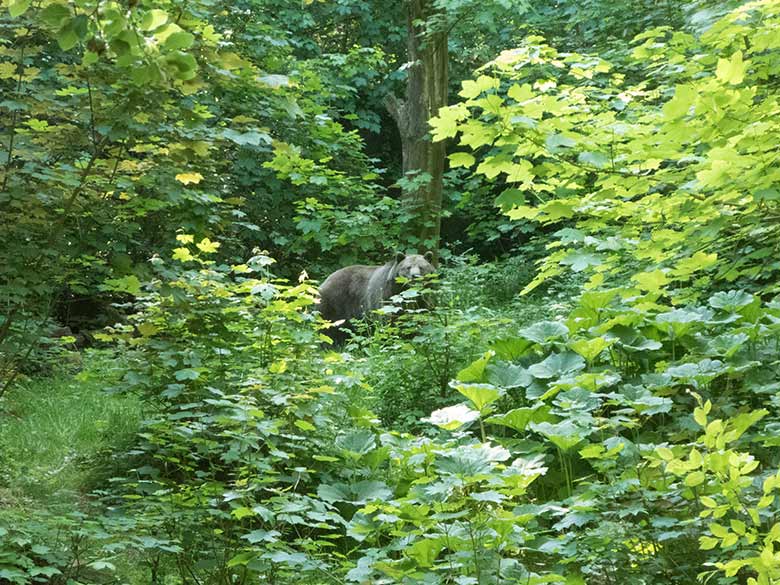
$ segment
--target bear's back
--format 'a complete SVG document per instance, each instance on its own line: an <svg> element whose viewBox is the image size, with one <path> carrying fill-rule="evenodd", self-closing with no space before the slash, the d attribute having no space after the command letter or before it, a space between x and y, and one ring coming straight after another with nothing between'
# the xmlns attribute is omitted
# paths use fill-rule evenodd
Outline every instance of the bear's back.
<svg viewBox="0 0 780 585"><path fill-rule="evenodd" d="M376 282L376 275L382 272L384 266L352 265L340 269L331 274L322 284L319 289L320 299L320 312L325 320L334 321L358 317L374 307L370 307L372 279Z"/></svg>

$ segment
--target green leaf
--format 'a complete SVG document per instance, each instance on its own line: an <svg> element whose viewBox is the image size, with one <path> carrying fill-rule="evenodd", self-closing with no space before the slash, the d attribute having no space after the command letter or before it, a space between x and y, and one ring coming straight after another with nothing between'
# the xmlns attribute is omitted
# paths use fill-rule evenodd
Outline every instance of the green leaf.
<svg viewBox="0 0 780 585"><path fill-rule="evenodd" d="M295 426L301 430L306 432L313 431L317 430L315 426L309 422L303 419L299 419L294 421Z"/></svg>
<svg viewBox="0 0 780 585"><path fill-rule="evenodd" d="M194 257L189 249L185 247L180 247L173 250L172 258L179 261L184 262L194 260Z"/></svg>
<svg viewBox="0 0 780 585"><path fill-rule="evenodd" d="M603 259L600 255L582 251L575 251L568 254L565 258L561 260L561 264L568 265L576 272L580 272L592 266L598 266L603 264Z"/></svg>
<svg viewBox="0 0 780 585"><path fill-rule="evenodd" d="M433 131L433 141L439 141L453 137L458 133L458 123L468 116L469 112L465 104L458 104L456 105L444 107L439 110L438 116L430 120L429 123Z"/></svg>
<svg viewBox="0 0 780 585"><path fill-rule="evenodd" d="M56 567L52 566L36 566L28 569L28 573L30 577L36 577L41 575L47 577L52 577L55 575L61 575L62 571ZM113 565L111 565L112 569L113 571Z"/></svg>
<svg viewBox="0 0 780 585"><path fill-rule="evenodd" d="M475 172L483 174L488 179L493 179L502 173L506 173L508 175L514 171L516 165L513 161L513 157L505 154L501 154L487 157L478 165Z"/></svg>
<svg viewBox="0 0 780 585"><path fill-rule="evenodd" d="M404 550L404 554L415 561L418 566L424 568L432 567L436 559L445 546L442 538L423 538L417 540L414 544Z"/></svg>
<svg viewBox="0 0 780 585"><path fill-rule="evenodd" d="M199 378L200 374L197 370L189 368L185 368L177 371L173 374L178 381L189 380L194 380Z"/></svg>
<svg viewBox="0 0 780 585"><path fill-rule="evenodd" d="M172 72L177 79L186 80L194 78L197 73L197 63L193 55L179 51L175 51L168 54L165 58L165 62L167 66L167 71Z"/></svg>
<svg viewBox="0 0 780 585"><path fill-rule="evenodd" d="M509 361L517 359L525 355L533 344L533 340L528 339L521 337L513 337L494 340L490 345L490 347L500 359Z"/></svg>
<svg viewBox="0 0 780 585"><path fill-rule="evenodd" d="M486 367L494 355L494 351L488 351L480 358L474 361L468 366L458 372L457 379L462 382L479 382L483 381Z"/></svg>
<svg viewBox="0 0 780 585"><path fill-rule="evenodd" d="M335 444L337 448L359 456L367 454L376 448L376 441L373 431L366 429L361 429L345 434L341 435L336 439Z"/></svg>
<svg viewBox="0 0 780 585"><path fill-rule="evenodd" d="M158 9L152 9L145 13L142 18L141 21L140 29L144 31L151 31L160 27L168 22L168 15L164 10Z"/></svg>
<svg viewBox="0 0 780 585"><path fill-rule="evenodd" d="M531 422L545 422L545 419L548 415L548 409L543 407L542 408L538 407L522 407L513 409L503 414L490 417L484 421L495 425L496 424L508 427L518 432L524 431Z"/></svg>
<svg viewBox="0 0 780 585"><path fill-rule="evenodd" d="M609 157L602 153L598 152L590 152L587 151L579 153L578 157L578 162L596 167L597 168L603 168L609 165L610 161Z"/></svg>
<svg viewBox="0 0 780 585"><path fill-rule="evenodd" d="M363 504L377 500L387 500L392 496L392 492L385 483L378 481L365 480L350 484L341 483L327 484L320 484L317 490L317 495L325 501L332 502L341 501L356 504Z"/></svg>
<svg viewBox="0 0 780 585"><path fill-rule="evenodd" d="M543 345L559 339L567 339L569 332L568 327L563 323L556 321L541 321L520 330L520 335L526 339Z"/></svg>
<svg viewBox="0 0 780 585"><path fill-rule="evenodd" d="M726 292L717 292L710 298L709 303L710 306L728 311L735 312L740 308L749 305L754 299L753 295L741 290L733 290Z"/></svg>
<svg viewBox="0 0 780 585"><path fill-rule="evenodd" d="M122 278L106 280L100 288L103 290L127 293L136 296L141 295L141 283L137 276L133 275L129 275Z"/></svg>
<svg viewBox="0 0 780 585"><path fill-rule="evenodd" d="M459 93L460 96L467 99L471 99L475 98L485 91L498 88L500 84L500 80L495 78L483 75L481 75L475 80L464 80L462 83L462 89Z"/></svg>
<svg viewBox="0 0 780 585"><path fill-rule="evenodd" d="M342 501L346 502L350 501L350 492L349 487L345 484L323 484L318 485L317 492L318 497L328 502Z"/></svg>
<svg viewBox="0 0 780 585"><path fill-rule="evenodd" d="M701 550L710 550L715 548L719 543L719 539L707 536L700 536L699 541L699 545Z"/></svg>
<svg viewBox="0 0 780 585"><path fill-rule="evenodd" d="M219 242L212 241L208 238L204 238L196 244L196 247L203 253L207 254L211 253L215 253L221 245Z"/></svg>
<svg viewBox="0 0 780 585"><path fill-rule="evenodd" d="M748 335L744 333L731 334L729 333L724 333L710 340L707 347L709 351L716 355L728 358L737 353L750 339Z"/></svg>
<svg viewBox="0 0 780 585"><path fill-rule="evenodd" d="M240 132L230 129L226 129L221 133L224 138L242 146L250 145L251 146L270 145L272 141L269 133L252 130L245 132Z"/></svg>
<svg viewBox="0 0 780 585"><path fill-rule="evenodd" d="M602 351L611 345L611 342L601 337L596 337L589 339L580 339L569 343L568 346L587 361L591 362L600 355Z"/></svg>
<svg viewBox="0 0 780 585"><path fill-rule="evenodd" d="M541 434L547 438L560 449L565 452L578 444L587 437L587 431L568 420L557 423L542 422L533 424L532 429Z"/></svg>
<svg viewBox="0 0 780 585"><path fill-rule="evenodd" d="M91 562L87 564L87 566L97 571L109 570L110 571L115 571L116 569L115 565L107 561L103 560L97 560Z"/></svg>
<svg viewBox="0 0 780 585"><path fill-rule="evenodd" d="M485 407L499 399L503 393L499 389L487 384L455 384L455 389L471 401L481 413Z"/></svg>
<svg viewBox="0 0 780 585"><path fill-rule="evenodd" d="M79 36L71 25L65 25L59 32L57 35L57 41L60 47L64 51L68 51L77 45L79 41Z"/></svg>
<svg viewBox="0 0 780 585"><path fill-rule="evenodd" d="M86 67L98 62L99 58L98 54L88 50L85 50L83 56L82 61L82 65Z"/></svg>
<svg viewBox="0 0 780 585"><path fill-rule="evenodd" d="M703 408L695 407L693 417L696 423L703 428L707 426L707 413Z"/></svg>
<svg viewBox="0 0 780 585"><path fill-rule="evenodd" d="M521 85L517 84L512 85L507 92L508 97L518 102L524 102L533 98L534 94L530 84L525 84Z"/></svg>
<svg viewBox="0 0 780 585"><path fill-rule="evenodd" d="M66 4L56 2L46 6L40 13L39 18L46 24L52 27L60 27L66 19L71 18L71 12L69 8Z"/></svg>
<svg viewBox="0 0 780 585"><path fill-rule="evenodd" d="M585 362L582 357L572 352L552 353L542 361L529 367L528 370L534 377L542 379L560 378L565 375L574 373L585 368Z"/></svg>
<svg viewBox="0 0 780 585"><path fill-rule="evenodd" d="M665 104L662 109L665 118L671 120L679 118L687 115L697 96L696 88L692 85L686 84L676 86L674 97Z"/></svg>
<svg viewBox="0 0 780 585"><path fill-rule="evenodd" d="M261 542L274 542L278 540L281 535L277 530L271 530L257 529L240 537L254 544Z"/></svg>
<svg viewBox="0 0 780 585"><path fill-rule="evenodd" d="M749 412L743 412L731 419L730 424L732 430L729 434L729 440L732 441L737 440L748 428L768 415L769 411L765 409L756 409Z"/></svg>
<svg viewBox="0 0 780 585"><path fill-rule="evenodd" d="M731 519L730 522L731 529L738 535L745 535L747 530L747 526L743 521L736 519Z"/></svg>
<svg viewBox="0 0 780 585"><path fill-rule="evenodd" d="M713 523L709 525L710 532L715 536L719 538L723 538L728 537L729 531L726 527L721 525L717 523Z"/></svg>
<svg viewBox="0 0 780 585"><path fill-rule="evenodd" d="M475 159L473 155L466 153L462 152L458 152L449 155L450 166L451 168L462 167L470 167L475 164Z"/></svg>
<svg viewBox="0 0 780 585"><path fill-rule="evenodd" d="M704 472L700 471L696 471L689 474L685 477L684 484L689 487L693 487L697 486L701 484L705 481L706 477Z"/></svg>
<svg viewBox="0 0 780 585"><path fill-rule="evenodd" d="M728 59L719 59L717 64L716 75L719 80L734 85L740 84L743 81L746 67L746 64L743 60L743 56L742 51L737 51Z"/></svg>
<svg viewBox="0 0 780 585"><path fill-rule="evenodd" d="M632 278L637 283L640 288L649 292L657 292L670 282L663 270L655 270L648 272L642 272L634 275Z"/></svg>
<svg viewBox="0 0 780 585"><path fill-rule="evenodd" d="M244 552L236 555L229 559L227 563L227 567L243 566L248 564L249 562L257 557L257 553L253 552Z"/></svg>
<svg viewBox="0 0 780 585"><path fill-rule="evenodd" d="M495 386L502 388L526 387L533 383L534 379L527 369L522 366L516 364L502 363L489 364L487 370L487 382Z"/></svg>
<svg viewBox="0 0 780 585"><path fill-rule="evenodd" d="M502 494L493 490L482 492L477 492L470 494L470 498L476 501L481 502L489 502L497 504L501 504L507 497Z"/></svg>
<svg viewBox="0 0 780 585"><path fill-rule="evenodd" d="M477 444L468 446L463 446L436 459L436 467L441 473L462 478L470 478L489 473L493 469L492 462L502 462L507 460L511 455L507 449L499 446L492 446L488 444Z"/></svg>
<svg viewBox="0 0 780 585"><path fill-rule="evenodd" d="M703 496L699 499L703 505L708 508L716 508L717 506L717 502L712 498L708 496Z"/></svg>
<svg viewBox="0 0 780 585"><path fill-rule="evenodd" d="M545 142L546 146L551 152L556 153L563 151L576 145L576 141L572 138L559 133L553 133L548 136Z"/></svg>
<svg viewBox="0 0 780 585"><path fill-rule="evenodd" d="M168 50L180 50L189 48L194 42L195 38L193 34L185 31L175 32L167 37L162 45Z"/></svg>
<svg viewBox="0 0 780 585"><path fill-rule="evenodd" d="M519 189L514 188L510 188L505 190L494 200L494 204L499 207L504 212L508 211L516 206L523 205L526 201L525 193Z"/></svg>
<svg viewBox="0 0 780 585"><path fill-rule="evenodd" d="M8 8L10 16L13 18L20 16L27 11L31 4L31 0L15 0L10 3Z"/></svg>
<svg viewBox="0 0 780 585"><path fill-rule="evenodd" d="M250 517L255 515L255 512L251 509L245 506L240 507L236 508L231 511L231 515L235 518L240 520L246 517Z"/></svg>
<svg viewBox="0 0 780 585"><path fill-rule="evenodd" d="M718 258L717 254L709 254L702 252L697 252L690 257L681 259L677 264L674 270L675 275L679 277L686 277L698 271L705 270L713 266L717 263Z"/></svg>
<svg viewBox="0 0 780 585"><path fill-rule="evenodd" d="M678 338L679 337L708 321L712 318L712 311L706 310L675 309L656 316L656 322L662 325L661 329L668 331L670 327Z"/></svg>

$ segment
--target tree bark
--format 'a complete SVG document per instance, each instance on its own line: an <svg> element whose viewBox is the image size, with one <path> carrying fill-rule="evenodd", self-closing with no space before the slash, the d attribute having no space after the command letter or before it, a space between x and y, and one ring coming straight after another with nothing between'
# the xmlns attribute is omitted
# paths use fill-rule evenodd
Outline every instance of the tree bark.
<svg viewBox="0 0 780 585"><path fill-rule="evenodd" d="M445 142L432 143L429 136L429 122L447 102L448 68L447 30L441 13L435 11L432 0L406 0L407 16L407 34L408 74L405 100L401 100L391 95L386 98L386 107L397 124L402 144L402 169L404 176L413 171L417 177L429 175L430 180L421 183L419 187L405 192L405 200L415 218L413 229L418 240L416 245L420 251L431 250L437 261L440 235L442 198L442 183L445 155ZM425 29L427 23L433 23L433 31ZM435 18L441 18L441 22L435 22Z"/></svg>

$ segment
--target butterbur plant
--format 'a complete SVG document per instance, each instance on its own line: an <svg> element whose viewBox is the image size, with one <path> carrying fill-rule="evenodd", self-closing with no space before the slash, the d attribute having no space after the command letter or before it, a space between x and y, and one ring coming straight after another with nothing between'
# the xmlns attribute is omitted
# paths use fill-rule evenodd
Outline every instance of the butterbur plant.
<svg viewBox="0 0 780 585"><path fill-rule="evenodd" d="M649 572L680 583L699 574L704 578L754 577L757 583L771 583L774 578L774 475L760 470L777 468L776 457L766 448L751 456L742 449L750 441L763 441L765 447L776 446L777 411L776 390L778 308L775 302L762 303L756 295L737 290L715 293L706 303L675 308L649 302L633 289L585 292L567 320L541 322L522 328L517 336L495 340L490 350L461 371L450 387L464 401L433 412L427 421L462 438L494 445L547 468L523 494L537 514L528 529L522 555L538 555L557 571L610 582L642 583ZM483 471L491 490L506 495L495 487L502 461L493 469ZM729 521L710 523L716 513ZM470 519L482 518L477 510L471 510ZM688 414L698 401L693 420ZM500 505L491 511L501 517Z"/></svg>
<svg viewBox="0 0 780 585"><path fill-rule="evenodd" d="M517 457L500 445L476 441L460 432L450 437L438 440L385 436L385 443L390 449L391 466L398 481L395 498L363 506L351 521L348 534L370 546L369 553L348 575L348 579L355 582L434 583L562 582L562 578L551 575L539 558L526 558L524 550L527 542L535 538L536 519L522 508L529 486L547 470L540 458Z"/></svg>

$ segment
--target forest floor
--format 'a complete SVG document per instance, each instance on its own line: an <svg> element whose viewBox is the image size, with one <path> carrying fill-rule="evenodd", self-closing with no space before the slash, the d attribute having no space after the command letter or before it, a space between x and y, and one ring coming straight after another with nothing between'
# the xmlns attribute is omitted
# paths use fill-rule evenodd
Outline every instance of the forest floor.
<svg viewBox="0 0 780 585"><path fill-rule="evenodd" d="M107 388L117 380L117 365L103 351L89 350L82 354L83 366L78 369L72 365L63 367L50 375L31 377L18 384L4 401L0 425L0 453L5 479L2 483L10 487L0 489L0 505L17 506L30 510L42 507L55 507L61 510L73 511L78 509L86 491L93 486L98 472L107 459L100 456L120 449L132 440L140 425L142 404L134 396L107 392Z"/></svg>

